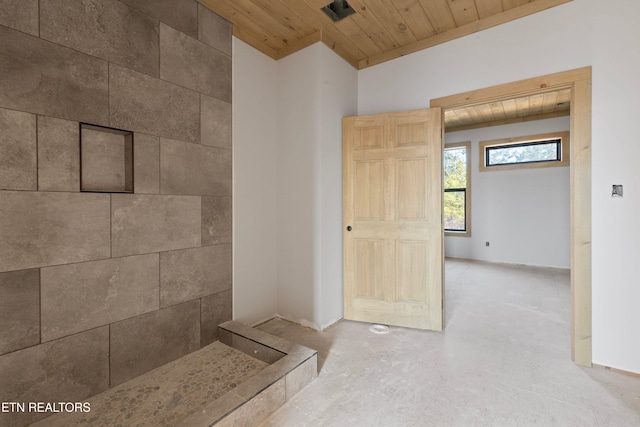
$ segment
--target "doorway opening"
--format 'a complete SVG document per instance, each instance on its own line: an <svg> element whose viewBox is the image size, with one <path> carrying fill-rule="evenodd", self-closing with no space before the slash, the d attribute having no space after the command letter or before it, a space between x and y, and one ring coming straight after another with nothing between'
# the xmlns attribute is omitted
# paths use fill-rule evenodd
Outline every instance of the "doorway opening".
<svg viewBox="0 0 640 427"><path fill-rule="evenodd" d="M481 105L502 102L513 99L559 91L570 91L570 134L571 139L570 162L570 224L571 304L572 312L571 339L572 359L577 365L592 366L591 301L591 67L577 69L472 91L431 100L431 107L441 107L443 111L442 121L444 130L444 118L448 111Z"/></svg>

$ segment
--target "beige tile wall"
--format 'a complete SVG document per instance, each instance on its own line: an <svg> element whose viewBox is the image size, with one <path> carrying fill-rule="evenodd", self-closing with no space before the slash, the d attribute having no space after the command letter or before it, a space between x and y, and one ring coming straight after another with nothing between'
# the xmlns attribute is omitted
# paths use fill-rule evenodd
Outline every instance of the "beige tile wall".
<svg viewBox="0 0 640 427"><path fill-rule="evenodd" d="M231 254L231 25L192 0L0 0L0 201L0 401L40 402L79 401L217 340L217 324L230 320L232 303ZM80 193L79 123L111 127L134 132L134 194ZM47 414L1 414L0 425L23 425Z"/></svg>

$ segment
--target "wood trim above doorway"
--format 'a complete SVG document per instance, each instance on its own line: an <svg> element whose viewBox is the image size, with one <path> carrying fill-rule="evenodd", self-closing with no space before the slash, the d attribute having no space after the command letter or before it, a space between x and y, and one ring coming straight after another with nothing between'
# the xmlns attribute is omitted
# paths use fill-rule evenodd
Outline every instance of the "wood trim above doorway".
<svg viewBox="0 0 640 427"><path fill-rule="evenodd" d="M592 285L591 234L591 110L592 100L591 95L592 73L591 67L580 68L472 91L434 99L430 103L430 107L440 107L444 110L500 101L530 94L542 93L565 88L571 88L571 115L570 128L571 142L570 165L570 186L571 212L570 216L571 242L572 341L572 359L577 365L592 367L592 302L591 289Z"/></svg>

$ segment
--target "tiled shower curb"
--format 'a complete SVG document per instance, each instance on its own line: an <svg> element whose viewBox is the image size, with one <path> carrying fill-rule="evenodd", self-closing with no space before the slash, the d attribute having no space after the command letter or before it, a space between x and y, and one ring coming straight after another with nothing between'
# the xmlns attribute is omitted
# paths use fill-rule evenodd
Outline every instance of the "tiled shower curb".
<svg viewBox="0 0 640 427"><path fill-rule="evenodd" d="M317 377L317 351L295 344L283 339L230 320L219 326L219 341L228 346L270 364L271 365L180 423L179 427L240 426L254 426L264 420L308 384Z"/></svg>

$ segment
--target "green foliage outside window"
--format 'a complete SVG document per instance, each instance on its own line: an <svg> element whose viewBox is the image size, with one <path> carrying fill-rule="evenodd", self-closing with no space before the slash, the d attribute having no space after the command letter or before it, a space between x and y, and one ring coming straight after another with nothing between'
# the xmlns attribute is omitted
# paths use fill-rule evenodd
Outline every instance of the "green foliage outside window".
<svg viewBox="0 0 640 427"><path fill-rule="evenodd" d="M466 231L466 222L465 218L466 212L467 163L467 158L466 147L458 147L444 150L444 187L445 191L444 198L444 229L450 231Z"/></svg>

